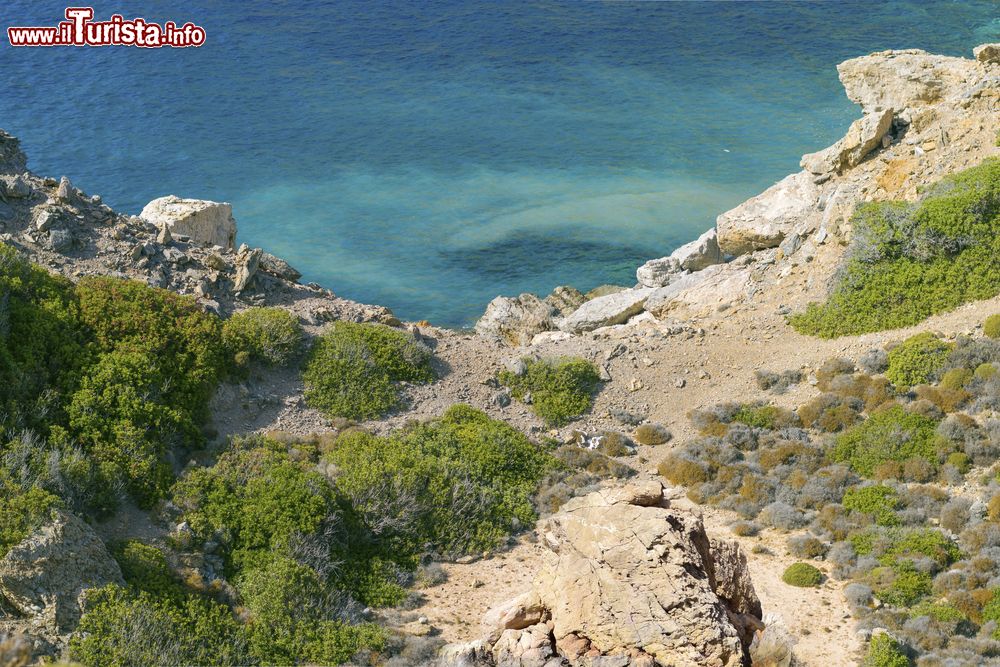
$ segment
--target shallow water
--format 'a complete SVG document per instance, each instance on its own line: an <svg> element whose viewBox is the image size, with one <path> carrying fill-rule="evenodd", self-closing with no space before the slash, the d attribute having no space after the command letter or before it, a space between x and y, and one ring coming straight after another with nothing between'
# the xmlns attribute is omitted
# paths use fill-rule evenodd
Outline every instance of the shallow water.
<svg viewBox="0 0 1000 667"><path fill-rule="evenodd" d="M13 49L0 45L0 126L21 137L35 172L62 175L116 207L136 214L149 199L168 194L232 201L242 242L265 246L341 296L390 306L399 316L455 326L471 324L492 296L572 284L584 290L609 281L631 285L637 265L699 235L717 215L796 169L799 156L834 142L860 112L844 97L834 66L849 57L887 48L912 48L968 57L974 44L1000 40L996 2L655 3L651 2L338 2L186 2L184 9L167 9L159 2L104 3L95 8L100 19L117 12L154 21L192 21L207 28L208 42L202 49ZM51 25L60 20L65 4L17 0L6 3L5 25Z"/></svg>

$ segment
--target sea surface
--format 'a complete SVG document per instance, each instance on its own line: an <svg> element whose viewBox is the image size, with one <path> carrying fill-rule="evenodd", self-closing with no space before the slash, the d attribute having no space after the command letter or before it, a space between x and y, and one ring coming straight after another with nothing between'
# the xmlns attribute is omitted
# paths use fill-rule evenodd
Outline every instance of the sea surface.
<svg viewBox="0 0 1000 667"><path fill-rule="evenodd" d="M633 284L636 266L698 236L721 213L796 169L800 155L832 144L860 112L844 96L834 65L850 57L888 48L912 48L970 57L973 45L1000 40L1000 5L996 2L514 2L474 0L427 2L356 0L278 2L232 0L216 2L93 2L98 20L116 13L160 23L191 21L207 29L207 44L197 49L80 48L14 49L0 38L0 127L20 137L36 173L70 177L74 184L127 212L138 213L147 201L166 194L229 201L239 224L239 240L280 254L313 280L348 298L390 306L399 316L450 326L471 326L491 298L571 284L585 290L604 283ZM56 25L66 5L44 0L7 0L0 16L9 25Z"/></svg>

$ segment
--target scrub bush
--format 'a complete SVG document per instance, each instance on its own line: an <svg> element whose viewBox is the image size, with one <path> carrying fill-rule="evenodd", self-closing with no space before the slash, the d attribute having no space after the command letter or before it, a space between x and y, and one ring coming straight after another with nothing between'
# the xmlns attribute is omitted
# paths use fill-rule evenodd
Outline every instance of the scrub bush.
<svg viewBox="0 0 1000 667"><path fill-rule="evenodd" d="M642 445L657 445L669 442L672 438L671 432L665 427L659 424L643 424L636 429L633 436L636 442Z"/></svg>
<svg viewBox="0 0 1000 667"><path fill-rule="evenodd" d="M859 208L853 217L854 233L850 249L837 283L825 304L812 304L803 312L792 316L789 321L800 332L829 338L913 325L930 315L952 309L965 302L991 297L1000 292L1000 269L994 259L1000 255L1000 237L996 234L1000 206L1000 160L988 159L981 164L946 178L930 189L920 202L912 205L898 202L867 204Z"/></svg>
<svg viewBox="0 0 1000 667"><path fill-rule="evenodd" d="M363 324L348 322L336 322L317 339L310 353L303 375L306 388L305 397L308 404L330 416L344 417L354 419L371 419L384 415L399 403L398 386L401 382L426 383L436 378L431 366L432 352L410 334L379 324Z"/></svg>
<svg viewBox="0 0 1000 667"><path fill-rule="evenodd" d="M552 426L563 426L591 409L594 395L600 386L600 378L596 367L584 358L561 358L536 360L524 359L526 370L521 376L504 370L499 376L500 382L511 389L513 396L519 400L524 400L530 392L531 405L534 412Z"/></svg>
<svg viewBox="0 0 1000 667"><path fill-rule="evenodd" d="M898 642L888 634L883 632L872 636L867 652L862 663L862 667L909 667L911 663L909 659Z"/></svg>
<svg viewBox="0 0 1000 667"><path fill-rule="evenodd" d="M852 469L865 476L871 477L878 465L888 462L901 462L917 456L933 466L937 463L934 439L937 422L924 416L908 413L901 406L895 405L874 413L866 420L838 436L831 454L833 460L849 463Z"/></svg>
<svg viewBox="0 0 1000 667"><path fill-rule="evenodd" d="M891 350L888 356L889 361L886 376L897 387L903 388L926 383L947 363L952 346L940 340L930 333L926 332L910 337Z"/></svg>
<svg viewBox="0 0 1000 667"><path fill-rule="evenodd" d="M799 562L791 565L785 570L782 576L782 580L787 584L798 587L816 587L821 584L824 578L822 572L815 567L806 563Z"/></svg>
<svg viewBox="0 0 1000 667"><path fill-rule="evenodd" d="M275 307L255 307L236 313L224 322L222 329L223 341L236 365L243 366L251 360L273 366L281 366L289 364L296 359L303 349L304 337L303 330L296 316L284 309Z"/></svg>
<svg viewBox="0 0 1000 667"><path fill-rule="evenodd" d="M902 504L895 489L882 485L870 485L866 486L853 487L845 491L842 502L843 506L849 510L872 516L877 525L886 526L898 525L900 521L896 511L901 508Z"/></svg>
<svg viewBox="0 0 1000 667"><path fill-rule="evenodd" d="M983 325L983 334L989 338L995 339L1000 338L1000 314L995 314L986 318Z"/></svg>
<svg viewBox="0 0 1000 667"><path fill-rule="evenodd" d="M364 522L394 551L414 553L428 546L442 554L459 555L497 548L517 526L530 526L536 518L531 498L544 476L554 465L554 459L515 429L468 406L454 405L440 418L382 438L357 431L343 434L326 458L338 467L337 487L349 496Z"/></svg>

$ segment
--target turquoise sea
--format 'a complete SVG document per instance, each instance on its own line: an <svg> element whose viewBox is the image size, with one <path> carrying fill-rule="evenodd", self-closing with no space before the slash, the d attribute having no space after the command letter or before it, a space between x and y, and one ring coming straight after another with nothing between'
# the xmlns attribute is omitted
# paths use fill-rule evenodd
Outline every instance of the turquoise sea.
<svg viewBox="0 0 1000 667"><path fill-rule="evenodd" d="M571 284L585 290L603 283L632 284L636 266L696 237L720 213L796 169L799 156L838 139L859 112L844 96L834 65L847 58L886 48L914 48L968 57L975 44L1000 40L1000 6L995 2L503 2L489 1L391 2L362 0L250 2L101 2L93 5L99 20L116 13L162 23L192 21L207 30L207 43L199 49L74 48L12 49L3 38L0 48L0 126L21 138L35 172L69 178L116 207L136 214L149 199L167 194L232 201L242 242L266 247L341 296L389 306L403 317L453 326L471 325L492 297ZM66 5L43 0L4 2L3 25L56 25Z"/></svg>

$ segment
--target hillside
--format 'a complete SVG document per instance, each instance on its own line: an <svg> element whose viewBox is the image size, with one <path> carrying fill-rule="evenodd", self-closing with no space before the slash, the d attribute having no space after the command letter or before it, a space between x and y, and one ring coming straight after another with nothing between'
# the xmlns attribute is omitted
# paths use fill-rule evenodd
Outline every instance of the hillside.
<svg viewBox="0 0 1000 667"><path fill-rule="evenodd" d="M32 175L15 137L0 134L0 277L4 436L0 532L1 656L60 657L87 664L713 664L790 664L850 665L883 651L889 664L971 664L997 654L997 492L997 343L985 320L1000 310L996 234L1000 220L1000 61L995 44L966 60L903 50L848 60L837 68L846 91L864 114L835 145L802 158L802 170L727 213L697 241L637 269L637 284L584 295L567 286L548 296L497 297L472 333L398 321L387 308L350 302L317 285L298 285L298 271L263 250L242 246L229 206L192 200L156 199L138 217L119 214L69 182ZM809 562L823 575L817 586L791 586L782 577L797 562ZM909 356L897 345L927 331L934 335ZM807 477L836 480L806 495ZM856 454L875 439L876 460ZM931 543L902 546L904 533Z"/></svg>

